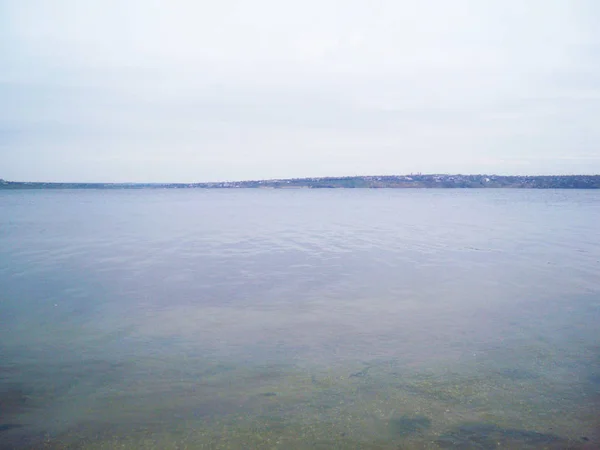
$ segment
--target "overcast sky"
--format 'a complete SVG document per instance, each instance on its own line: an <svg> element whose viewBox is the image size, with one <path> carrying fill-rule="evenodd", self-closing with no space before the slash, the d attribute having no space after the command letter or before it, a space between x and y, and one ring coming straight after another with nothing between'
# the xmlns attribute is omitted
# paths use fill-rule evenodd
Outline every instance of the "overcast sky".
<svg viewBox="0 0 600 450"><path fill-rule="evenodd" d="M39 181L203 181L338 175L433 173L567 174L572 173L600 173L600 4L599 0L304 0L300 1L270 0L0 0L0 179Z"/></svg>

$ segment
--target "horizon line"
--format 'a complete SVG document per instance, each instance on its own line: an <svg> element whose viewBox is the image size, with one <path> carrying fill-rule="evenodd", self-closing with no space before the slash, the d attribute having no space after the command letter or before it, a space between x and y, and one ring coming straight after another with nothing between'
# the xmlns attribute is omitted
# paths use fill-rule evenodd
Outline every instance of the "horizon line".
<svg viewBox="0 0 600 450"><path fill-rule="evenodd" d="M428 176L463 176L467 177L478 176L511 178L532 178L555 177L595 177L600 176L600 173L590 174L566 174L522 175L505 175L493 173L418 173L378 175L371 175L311 176L280 178L246 179L211 181L192 181L188 182L176 181L161 182L159 181L60 181L21 181L9 180L0 178L0 183L49 184L81 184L114 185L182 185L205 184L236 183L255 182L267 182L290 181L336 179L362 178Z"/></svg>

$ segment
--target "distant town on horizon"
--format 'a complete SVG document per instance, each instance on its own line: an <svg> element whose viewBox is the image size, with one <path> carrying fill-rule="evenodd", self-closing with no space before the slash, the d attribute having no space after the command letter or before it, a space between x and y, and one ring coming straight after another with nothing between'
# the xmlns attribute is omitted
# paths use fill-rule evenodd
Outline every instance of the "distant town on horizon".
<svg viewBox="0 0 600 450"><path fill-rule="evenodd" d="M480 175L440 174L412 174L408 175L320 177L261 180L184 183L112 183L36 182L8 181L0 179L0 189L118 189L169 188L230 189L239 188L303 189L336 188L393 188L397 189L406 188L510 188L533 189L600 189L600 175L548 175L526 176Z"/></svg>

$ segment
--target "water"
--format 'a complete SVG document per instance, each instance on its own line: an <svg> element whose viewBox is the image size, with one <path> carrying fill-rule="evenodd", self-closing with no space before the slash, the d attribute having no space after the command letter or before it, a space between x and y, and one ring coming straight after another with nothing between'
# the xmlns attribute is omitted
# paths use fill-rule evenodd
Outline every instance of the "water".
<svg viewBox="0 0 600 450"><path fill-rule="evenodd" d="M351 449L444 448L598 448L600 444L600 191L459 190L168 190L66 191L0 191L0 448L212 448Z"/></svg>

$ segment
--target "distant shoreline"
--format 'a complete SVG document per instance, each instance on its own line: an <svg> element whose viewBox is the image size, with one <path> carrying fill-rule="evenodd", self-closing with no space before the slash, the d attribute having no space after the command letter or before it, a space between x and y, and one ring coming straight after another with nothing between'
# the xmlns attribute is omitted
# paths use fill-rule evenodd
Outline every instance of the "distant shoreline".
<svg viewBox="0 0 600 450"><path fill-rule="evenodd" d="M600 189L600 175L525 176L508 176L490 175L410 174L412 175L379 176L329 177L239 181L196 183L72 183L50 182L17 182L0 180L0 190L29 189L225 189L248 188L294 189L323 189L366 188L370 189L385 188L403 189L418 188L463 188L470 189L493 188L544 189Z"/></svg>

